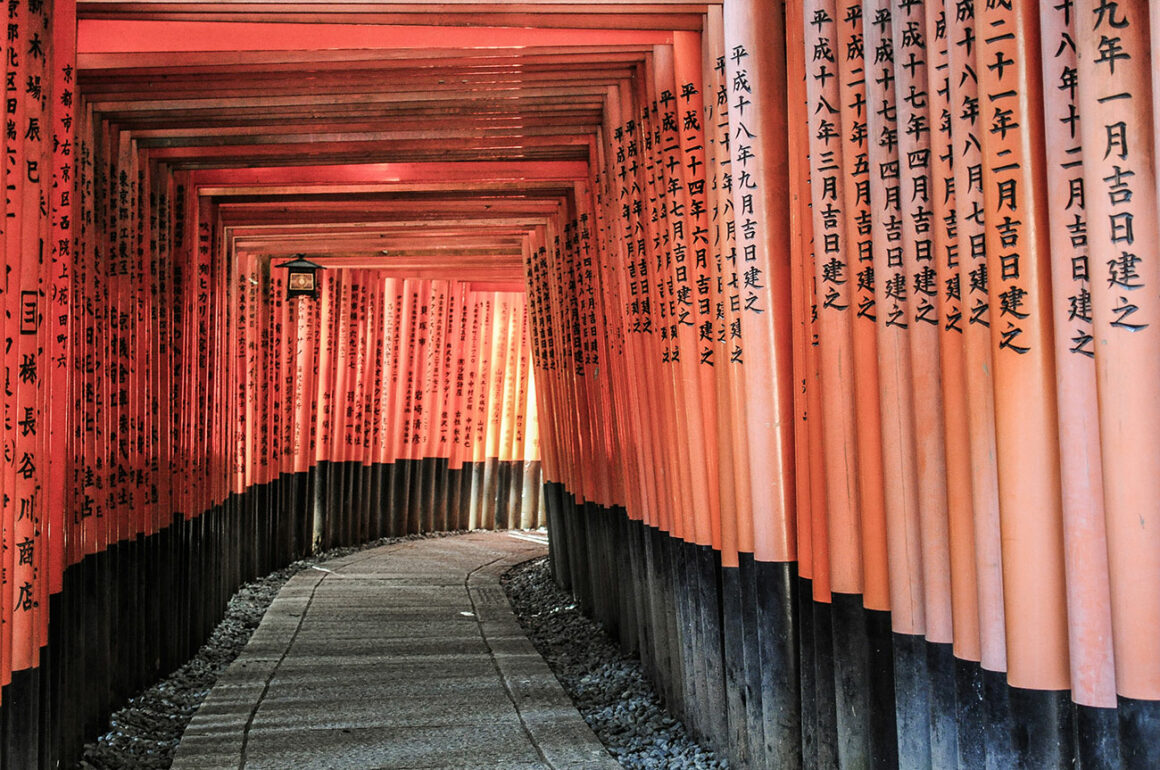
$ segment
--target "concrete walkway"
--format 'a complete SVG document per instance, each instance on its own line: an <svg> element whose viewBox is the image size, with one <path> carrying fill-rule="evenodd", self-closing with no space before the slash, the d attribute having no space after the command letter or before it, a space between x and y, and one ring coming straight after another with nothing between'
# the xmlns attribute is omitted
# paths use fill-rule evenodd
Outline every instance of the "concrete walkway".
<svg viewBox="0 0 1160 770"><path fill-rule="evenodd" d="M217 683L184 734L173 767L194 770L369 768L561 768L618 768L580 716L516 621L497 578L512 565L546 553L545 539L524 533L474 533L462 536L409 542L358 553L297 574L281 590L244 651Z"/></svg>

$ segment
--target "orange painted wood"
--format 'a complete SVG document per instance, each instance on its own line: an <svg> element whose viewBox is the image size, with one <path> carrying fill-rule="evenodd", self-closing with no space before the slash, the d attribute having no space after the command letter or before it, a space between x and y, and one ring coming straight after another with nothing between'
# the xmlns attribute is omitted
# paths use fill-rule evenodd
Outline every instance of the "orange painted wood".
<svg viewBox="0 0 1160 770"><path fill-rule="evenodd" d="M356 388L356 402L349 455L351 462L359 462L366 467L370 465L368 450L374 405L382 402L377 388L382 379L376 375L375 356L378 346L381 342L381 325L380 314L382 303L378 290L379 286L373 274L364 270L360 278L360 314L361 328L352 329L352 335L357 338L358 349L355 378Z"/></svg>
<svg viewBox="0 0 1160 770"><path fill-rule="evenodd" d="M196 339L197 351L194 361L193 392L203 394L206 399L205 407L193 417L195 457L193 461L193 503L190 513L191 517L199 517L212 507L220 492L216 463L219 453L217 425L222 409L218 403L220 384L216 375L220 352L217 346L218 318L222 305L220 294L224 277L216 272L220 265L215 263L214 236L214 214L212 202L199 199L195 204L198 210L194 247L197 253L197 271L195 275L195 304L197 315Z"/></svg>
<svg viewBox="0 0 1160 770"><path fill-rule="evenodd" d="M803 3L806 90L811 181L813 249L813 281L817 358L820 413L814 415L820 427L823 466L819 469L825 481L827 542L832 590L847 594L862 594L863 575L857 453L848 450L856 444L857 418L854 399L852 317L849 287L849 250L844 238L844 174L840 127L840 99L836 55L836 6L832 0L808 0Z"/></svg>
<svg viewBox="0 0 1160 770"><path fill-rule="evenodd" d="M261 73L308 69L312 71L344 70L354 66L366 68L396 69L405 68L413 61L452 66L523 62L516 50L507 62L502 62L503 55L494 49L480 48L476 49L457 49L451 52L416 49L341 50L246 52L225 51L198 53L184 53L177 61L168 53L78 54L78 66L83 70L113 75L131 73L136 76L220 74L222 64L239 73ZM636 61L653 46L628 44L619 46L543 46L521 51L532 57L529 62L560 58L570 61Z"/></svg>
<svg viewBox="0 0 1160 770"><path fill-rule="evenodd" d="M1014 0L1011 9L988 9L978 17L978 51L983 180L991 311L997 449L1009 682L1014 686L1065 690L1069 685L1067 629L1052 343L1050 317L1050 268L1045 203L1042 97L1037 4Z"/></svg>
<svg viewBox="0 0 1160 770"><path fill-rule="evenodd" d="M38 471L29 490L34 495L26 519L18 512L15 532L17 596L29 585L27 599L15 608L17 613L26 612L29 623L27 647L30 667L40 665L40 648L46 642L48 603L48 512L45 506L48 490L44 484L51 462L48 451L49 413L45 398L50 375L46 341L45 297L48 291L45 263L48 258L49 223L47 216L39 216L22 227L22 292L30 290L37 292L37 318L35 328L19 335L20 363L18 418L26 421L30 404L38 425L35 432L19 425L16 444L22 460L25 446L33 451ZM48 67L47 55L30 50L24 57L23 99L26 103L26 123L23 130L24 154L24 197L19 209L39 212L49 196L52 162L49 142L43 137L51 120L46 97L28 93L28 78L38 79L45 89L52 75ZM26 34L31 48L33 39L49 45L52 35L46 10L28 9ZM35 383L25 373L31 363L35 365ZM18 483L15 491L24 499L24 484ZM32 119L36 121L37 131L29 130ZM20 482L27 481L17 468Z"/></svg>
<svg viewBox="0 0 1160 770"><path fill-rule="evenodd" d="M540 421L538 414L538 400L536 387L536 372L529 371L525 412L524 461L526 469L538 462L542 463ZM525 475L525 485L523 491L523 507L520 522L521 528L529 528L538 522L542 525L546 520L546 513L543 507L543 488L529 488L526 482L529 476ZM531 351L529 347L529 364L531 361Z"/></svg>
<svg viewBox="0 0 1160 770"><path fill-rule="evenodd" d="M87 521L92 504L91 488L85 467L91 445L92 431L85 413L85 405L89 397L88 391L92 382L89 370L92 321L91 309L82 302L81 287L87 287L91 281L91 239L78 238L74 242L75 291L71 299L75 319L72 337L77 394L77 403L74 414L79 435L76 442L76 466L74 472L75 491L73 496L75 507L73 522L75 537L68 543L66 561L69 566L80 560L85 553L92 531L92 524ZM82 131L78 131L75 168L76 190L76 209L75 220L78 236L83 236L87 231L86 218L92 209L92 168L89 140ZM87 111L80 108L74 118L81 126L88 125Z"/></svg>
<svg viewBox="0 0 1160 770"><path fill-rule="evenodd" d="M965 323L960 269L962 256L957 238L959 224L955 198L954 157L950 79L955 76L950 66L948 29L945 9L940 2L925 4L925 34L928 47L927 62L931 155L930 198L933 259L937 280L938 342L945 439L946 507L949 548L950 603L954 653L961 660L980 661L979 613L970 457L964 345L962 337Z"/></svg>
<svg viewBox="0 0 1160 770"><path fill-rule="evenodd" d="M76 12L75 3L62 0L53 5L51 84L52 99L47 133L59 138L52 153L52 179L49 193L50 231L47 247L50 280L45 316L47 347L51 381L47 400L48 454L57 460L50 465L46 485L48 568L48 590L55 594L63 588L63 571L68 564L79 532L69 515L76 511L76 502L68 491L74 487L71 473L76 471L67 460L72 449L70 429L77 427L77 416L73 408L76 378L69 363L78 349L72 344L77 321L74 316L72 290L76 276L74 264L73 233L75 189L75 143L70 140L75 113L75 26L71 22Z"/></svg>
<svg viewBox="0 0 1160 770"><path fill-rule="evenodd" d="M702 35L677 31L674 35L674 75L679 89L678 110L682 189L676 199L679 204L683 196L685 237L684 266L680 260L680 254L674 246L674 260L677 264L677 304L682 346L682 369L695 404L690 461L694 469L702 469L705 497L704 506L695 495L694 538L699 545L710 545L718 551L721 547L721 507L718 483L718 461L717 401L715 367L723 364L711 340L702 339L700 329L713 322L711 247L709 213L706 197L706 142L704 122L705 84L703 70ZM687 268L683 282L680 269Z"/></svg>
<svg viewBox="0 0 1160 770"><path fill-rule="evenodd" d="M808 123L805 118L805 59L804 54L787 56L787 86L793 97L790 107L801 111L788 125L790 146L796 151L789 153L790 224L791 240L791 286L794 380L793 385L795 474L795 541L799 576L812 580L814 574L812 550L812 466L810 462L809 386L811 363L808 353L812 341L811 310L812 264L809 260L812 224L810 220L807 154L796 150L808 146ZM787 6L787 50L804 52L804 21L799 3Z"/></svg>
<svg viewBox="0 0 1160 770"><path fill-rule="evenodd" d="M732 287L741 285L736 271L737 258L728 144L731 134L728 117L728 92L725 81L724 23L721 7L707 9L704 35L703 92L707 171L706 206L709 212L712 274L709 283L712 318L699 327L699 336L709 335L715 356L716 422L718 461L717 487L719 495L722 565L733 567L739 566L739 551L752 552L752 507L749 492L747 449L740 429L745 423L743 398L735 397L744 389L743 370L730 359L740 337L740 321L731 305Z"/></svg>
<svg viewBox="0 0 1160 770"><path fill-rule="evenodd" d="M30 343L21 335L17 319L22 319L22 300L28 291L36 292L36 276L29 258L33 252L25 252L25 233L34 223L18 217L5 228L3 243L6 269L5 281L5 340L4 361L7 390L14 394L4 402L4 438L13 449L4 456L0 485L5 491L0 534L9 546L3 553L3 629L0 633L0 675L4 684L11 682L11 673L31 666L31 581L32 565L18 565L15 544L28 536L35 492L33 476L38 459L34 440L21 436L17 424L24 407L35 409L33 382L20 385L24 357L33 353L34 340ZM4 142L5 152L12 160L2 177L11 206L26 205L24 166L31 156L20 133L6 135ZM28 100L17 97L4 105L5 120L11 120L20 129L27 124ZM31 38L31 32L27 9L15 9L11 22L17 43ZM16 55L6 62L5 74L21 84L28 69L28 60L15 48L11 48ZM33 359L33 372L39 369Z"/></svg>
<svg viewBox="0 0 1160 770"><path fill-rule="evenodd" d="M247 473L249 469L248 446L253 429L251 424L252 406L249 401L248 341L253 336L247 299L250 274L248 261L236 253L229 279L230 305L233 316L229 323L237 332L228 338L230 349L229 367L238 373L237 379L229 384L229 458L230 494L240 494L247 486Z"/></svg>
<svg viewBox="0 0 1160 770"><path fill-rule="evenodd" d="M404 459L422 460L428 424L427 416L428 354L435 315L432 309L438 298L441 288L437 289L432 281L416 282L416 303L413 309L415 319L405 360L409 361L405 370L407 387L402 414L403 423ZM411 498L416 499L416 491L412 490Z"/></svg>
<svg viewBox="0 0 1160 770"><path fill-rule="evenodd" d="M625 87L611 93L609 114L616 114L619 124L605 126L604 137L610 140L617 137L615 150L598 162L597 169L609 166L609 172L599 172L605 179L605 201L622 212L620 218L610 215L605 223L607 251L616 255L617 293L623 312L624 375L631 420L629 434L639 436L639 472L643 478L640 491L643 521L665 532L672 532L676 519L672 457L664 451L668 434L675 427L667 409L670 399L668 367L663 367L657 338L660 333L659 277L663 256L659 223L662 217L655 191L658 158L655 89L643 73L638 73L630 89ZM640 128L634 152L624 137L624 130L630 120L637 120ZM643 206L625 205L620 201L632 201L635 190ZM633 377L632 372L648 372L647 378Z"/></svg>
<svg viewBox="0 0 1160 770"><path fill-rule="evenodd" d="M646 244L641 211L632 204L632 189L642 190L639 173L647 156L645 120L647 109L640 116L638 137L626 137L628 121L633 120L641 86L638 79L634 88L627 83L608 91L607 107L598 139L590 147L595 179L577 199L583 204L591 200L591 226L597 239L595 255L605 311L609 321L606 325L605 359L616 404L618 443L629 452L628 462L624 464L621 485L625 490L624 503L630 517L656 525L661 521L657 458L655 453L657 423L648 415L650 391L646 382L634 382L629 372L645 372L649 362L641 355L643 327L639 260L651 260Z"/></svg>
<svg viewBox="0 0 1160 770"><path fill-rule="evenodd" d="M981 141L983 126L976 109L978 100L977 23L970 6L961 15L947 3L950 70L958 75L950 80L950 107L954 117L951 128L954 151L955 201L960 261L959 276L964 318L963 338L978 600L979 604L981 665L988 671L1006 671L1006 640L995 438L993 367L991 345L991 311L985 241Z"/></svg>
<svg viewBox="0 0 1160 770"><path fill-rule="evenodd" d="M427 50L452 49L611 45L647 45L670 42L669 32L648 30L512 29L508 28L460 29L438 26L391 26L328 24L296 25L255 23L124 21L82 19L78 22L77 43L80 55L155 52L189 52L300 51L346 49L422 49Z"/></svg>
<svg viewBox="0 0 1160 770"><path fill-rule="evenodd" d="M772 5L746 0L726 8L724 22L728 80L735 84L740 71L748 87L733 86L730 96L730 116L738 122L730 149L742 289L742 332L745 379L756 558L763 561L788 561L795 558L791 379L792 343L790 314L789 215L785 106L787 102L784 46L786 25ZM752 207L753 215L741 214Z"/></svg>
<svg viewBox="0 0 1160 770"><path fill-rule="evenodd" d="M572 244L579 290L580 318L586 333L584 360L586 372L591 372L591 392L594 399L593 407L599 415L592 426L598 433L596 444L601 455L601 461L607 471L603 476L603 504L609 507L626 505L626 475L630 469L620 458L624 456L618 428L621 416L618 406L618 395L611 374L614 369L610 347L611 328L605 294L604 276L601 267L594 214L590 207L591 196L587 184L577 184L573 189L572 203L575 218L572 224Z"/></svg>
<svg viewBox="0 0 1160 770"><path fill-rule="evenodd" d="M861 533L863 578L863 604L869 609L888 610L890 605L885 506L883 485L881 425L878 376L875 283L871 230L869 140L867 129L866 70L861 3L849 0L835 5L837 74L839 89L839 104L843 157L847 178L843 190L850 310L854 315L851 326L854 399L857 418L856 432L858 476L857 480Z"/></svg>
<svg viewBox="0 0 1160 770"><path fill-rule="evenodd" d="M333 431L336 409L336 379L339 368L337 364L339 352L337 342L339 325L344 314L342 304L342 289L338 275L333 272L326 272L319 277L320 286L318 308L315 312L317 317L317 343L311 346L314 350L315 391L309 404L303 406L314 416L310 423L310 444L308 454L311 466L330 459L333 442ZM318 517L322 513L316 510L314 539L316 543L321 536Z"/></svg>
<svg viewBox="0 0 1160 770"><path fill-rule="evenodd" d="M664 261L659 261L650 281L652 305L660 309L658 316L659 326L656 342L664 386L666 445L671 448L662 455L668 460L668 481L673 499L670 523L672 535L690 543L695 537L694 508L699 490L690 463L691 408L686 402L686 375L682 360L683 352L679 337L679 319L676 296L675 259L672 250L675 217L671 208L676 197L669 189L669 164L680 165L676 105L676 80L673 67L672 47L659 47L654 51L655 73L652 98L658 102L660 142L655 145L651 183L656 198L655 211L660 223L653 234L661 238L662 248L657 250ZM666 128L664 114L669 113L670 120ZM663 247L667 238L669 247Z"/></svg>
<svg viewBox="0 0 1160 770"><path fill-rule="evenodd" d="M289 444L293 462L291 468L296 473L304 472L311 466L313 457L311 442L312 405L316 403L316 375L313 363L320 332L319 320L316 316L320 303L305 303L300 299L287 299L291 329L287 329L287 334L294 334L295 345L291 351L294 370L294 386L290 399L290 408L288 416ZM326 283L320 280L320 290Z"/></svg>
<svg viewBox="0 0 1160 770"><path fill-rule="evenodd" d="M652 421L641 412L646 409L647 390L634 383L627 373L644 369L638 354L640 327L640 298L638 286L629 280L640 270L635 262L645 243L639 216L633 214L633 206L621 206L619 217L608 210L614 201L623 201L635 177L629 173L629 152L623 141L623 124L612 129L613 118L623 121L631 96L627 85L609 92L608 124L610 129L603 132L603 138L610 139L619 131L621 137L614 152L604 153L605 144L594 142L590 149L596 169L596 178L577 200L591 211L590 225L597 237L593 256L602 289L598 298L607 319L604 355L617 408L616 430L618 443L627 456L622 461L624 504L630 518L655 525L658 520L655 508L657 495L652 454ZM640 146L633 151L634 163L640 164Z"/></svg>
<svg viewBox="0 0 1160 770"><path fill-rule="evenodd" d="M355 391L357 384L354 380L358 343L357 330L361 324L358 296L359 270L345 270L338 273L339 295L337 306L337 331L335 337L335 348L333 392L329 434L330 445L325 459L337 462L349 461L348 449L353 438L353 419Z"/></svg>
<svg viewBox="0 0 1160 770"><path fill-rule="evenodd" d="M271 21L306 23L405 24L412 21L429 19L429 14L437 14L440 23L451 26L512 26L617 28L674 29L699 27L703 6L695 4L601 4L554 3L549 7L539 3L469 4L395 4L380 6L356 3L322 5L310 3L279 4L275 10L263 3L183 3L179 6L161 3L102 3L86 6L84 17L94 19L130 18L163 21L201 20L262 22Z"/></svg>
<svg viewBox="0 0 1160 770"><path fill-rule="evenodd" d="M619 270L612 258L605 220L600 209L600 179L593 179L586 183L575 185L573 201L577 208L576 229L580 259L590 286L589 321L594 323L596 333L595 348L591 353L597 372L606 372L600 384L604 402L610 471L610 492L612 504L623 506L630 519L639 520L645 517L640 457L631 444L633 433L629 425L631 410L627 405L634 398L625 375L624 338L625 332ZM609 113L619 109L618 92L609 90ZM589 155L599 152L596 141L591 141Z"/></svg>
<svg viewBox="0 0 1160 770"><path fill-rule="evenodd" d="M565 334L568 365L566 383L568 398L574 410L576 424L573 431L578 465L574 471L581 494L577 502L595 502L607 504L607 480L605 474L600 472L602 448L599 409L595 402L595 384L590 380L591 330L585 309L588 298L584 285L583 268L578 264L573 229L574 211L569 204L562 211L554 232L550 231L558 279L557 284L559 309L558 322Z"/></svg>
<svg viewBox="0 0 1160 770"><path fill-rule="evenodd" d="M815 278L819 239L807 211L802 211L800 236L804 301L809 309L805 375L807 379L806 398L808 443L810 470L809 519L812 577L811 586L813 601L825 604L832 602L832 565L825 462L824 420L819 312L822 301ZM814 107L809 103L808 90L803 88L790 100L791 123L798 126L793 153L805 157L809 141L809 122L806 116ZM806 192L801 200L812 201L811 171L804 164L797 169L803 176L799 188ZM804 34L791 44L789 50L793 51L799 39L804 52L806 43ZM796 25L804 30L804 5L801 5L802 18L795 18ZM793 112L794 106L805 109L800 115ZM804 80L812 75L806 70Z"/></svg>
<svg viewBox="0 0 1160 770"><path fill-rule="evenodd" d="M494 294L489 293L482 296L482 309L480 324L480 352L473 403L472 438L472 450L471 461L477 465L482 464L486 458L487 415L486 410L488 396L491 385L490 379L493 368L494 346L494 321L497 311ZM483 526L485 513L480 508L480 498L482 491L479 485L480 473L474 476L472 487L471 527Z"/></svg>
<svg viewBox="0 0 1160 770"><path fill-rule="evenodd" d="M361 329L354 330L358 338L359 351L356 361L356 372L355 379L357 391L352 440L348 456L363 469L369 469L373 463L372 452L372 435L379 416L375 408L381 409L381 353L382 311L381 282L374 274L364 270L362 277L360 303L362 308ZM352 523L353 536L359 539L369 539L372 523L359 515Z"/></svg>
<svg viewBox="0 0 1160 770"><path fill-rule="evenodd" d="M658 455L666 461L666 487L672 500L668 513L669 534L689 542L695 538L694 509L698 488L703 502L708 501L708 491L702 486L697 487L690 457L690 433L699 423L691 424L690 408L687 404L686 371L683 364L679 315L676 300L676 259L673 248L674 227L683 234L685 224L672 210L680 187L680 153L678 88L673 63L673 48L659 45L653 52L654 70L647 101L656 102L658 115L654 119L652 164L645 183L651 190L652 209L648 218L657 221L652 231L654 262L647 280L640 283L657 315L653 321L654 332L652 365L657 367L664 428L664 449ZM671 179L678 180L670 189Z"/></svg>
<svg viewBox="0 0 1160 770"><path fill-rule="evenodd" d="M451 284L449 291L447 326L442 347L438 407L437 411L438 423L436 434L435 456L446 459L450 462L452 447L452 417L457 405L455 393L455 383L459 367L457 363L465 354L464 347L466 330L464 315L467 309L465 304L466 284L459 282Z"/></svg>
<svg viewBox="0 0 1160 770"><path fill-rule="evenodd" d="M443 420L447 426L441 429L441 440L446 442L445 450L450 469L461 467L462 431L462 417L465 404L466 370L469 353L472 305L469 300L470 286L466 283L459 283L455 289L455 304L457 309L451 323L451 332L448 338L447 359L448 367Z"/></svg>
<svg viewBox="0 0 1160 770"><path fill-rule="evenodd" d="M297 334L297 326L291 324L290 303L285 295L285 271L277 271L270 269L264 282L269 298L269 344L271 348L269 364L269 385L267 397L267 406L270 424L268 430L268 474L271 479L277 479L284 473L293 473L291 429L291 419L296 369L294 365L292 341Z"/></svg>
<svg viewBox="0 0 1160 770"><path fill-rule="evenodd" d="M508 367L510 356L512 305L510 297L497 293L494 294L495 310L492 327L492 352L488 382L486 414L484 462L500 460L503 432L502 416L505 400L505 392L508 382ZM496 512L489 498L484 501L485 522L493 523Z"/></svg>
<svg viewBox="0 0 1160 770"><path fill-rule="evenodd" d="M384 287L383 327L382 378L381 412L376 427L377 462L387 465L396 461L394 441L396 430L398 388L397 383L398 374L397 363L399 357L403 325L405 300L403 282L396 278L386 277L382 279Z"/></svg>
<svg viewBox="0 0 1160 770"><path fill-rule="evenodd" d="M1045 101L1046 166L1048 219L1050 227L1052 301L1051 310L1054 326L1055 380L1058 402L1061 481L1072 697L1075 702L1096 707L1116 707L1115 673L1108 579L1108 560L1090 293L1090 266L1087 245L1082 141L1077 113L1078 100L1073 78L1077 75L1075 7L1040 7L1039 14L1042 39L1042 66Z"/></svg>
<svg viewBox="0 0 1160 770"><path fill-rule="evenodd" d="M472 291L466 296L471 312L468 322L467 342L468 346L464 368L462 401L456 421L458 437L456 443L457 451L452 457L451 468L462 468L465 461L470 461L472 454L472 444L474 413L473 408L480 351L481 315L481 304L478 293Z"/></svg>
<svg viewBox="0 0 1160 770"><path fill-rule="evenodd" d="M195 314L197 310L197 264L196 260L197 202L186 175L178 173L175 177L174 218L175 260L181 275L176 278L180 292L180 317L175 317L175 326L183 332L179 344L179 396L172 407L180 416L176 431L179 437L175 461L175 485L179 490L178 509L187 520L194 518L193 485L193 410L180 410L175 404L191 403L195 393L193 373L196 360L197 328Z"/></svg>
<svg viewBox="0 0 1160 770"><path fill-rule="evenodd" d="M529 355L526 332L527 318L526 307L521 294L515 294L512 299L515 316L512 327L514 360L512 368L513 384L511 389L510 406L505 405L505 425L509 433L506 452L509 460L517 465L523 462L526 436L526 425L524 417L527 403L529 376ZM519 520L520 509L518 505L508 510L515 514L514 522Z"/></svg>
<svg viewBox="0 0 1160 770"><path fill-rule="evenodd" d="M509 319L505 329L507 338L505 345L506 353L503 374L503 386L500 392L500 400L494 412L498 417L499 428L495 456L500 462L509 463L513 461L516 392L519 386L519 364L522 330L521 311L518 296L507 294L507 302L510 309Z"/></svg>
<svg viewBox="0 0 1160 770"><path fill-rule="evenodd" d="M906 268L902 227L902 187L898 141L904 127L898 119L899 111L894 91L897 51L888 59L876 54L866 71L873 257L877 319L884 492L886 507L892 626L897 633L922 634L927 630L917 464L914 445L913 381L909 334L913 320L910 292L910 277ZM864 47L865 51L893 50L894 17L889 3L879 2L864 7Z"/></svg>
<svg viewBox="0 0 1160 770"><path fill-rule="evenodd" d="M560 481L563 477L559 466L562 449L554 420L558 412L555 407L558 391L558 382L555 374L556 356L551 334L550 317L546 304L548 277L542 256L543 232L534 232L525 247L525 263L528 277L527 286L527 298L529 310L535 317L533 345L533 352L536 365L536 380L539 391L536 416L541 426L544 481Z"/></svg>
<svg viewBox="0 0 1160 770"><path fill-rule="evenodd" d="M481 161L472 163L373 163L326 166L262 167L221 170L203 170L195 172L192 178L199 187L250 185L274 185L293 184L326 185L338 183L374 183L395 186L420 183L434 185L440 182L512 181L527 182L539 180L571 180L580 178L588 172L584 162L525 162Z"/></svg>
<svg viewBox="0 0 1160 770"><path fill-rule="evenodd" d="M1157 222L1156 102L1150 103L1157 74L1145 21L1158 13L1154 3L1132 1L1104 7L1088 2L1076 3L1075 39L1078 52L1080 130L1083 144L1084 178L1101 451L1117 694L1146 700L1160 698L1160 666L1156 636L1147 631L1160 623L1160 605L1155 582L1139 579L1160 566L1160 548L1155 538L1147 537L1160 513L1156 486L1160 481L1156 453L1141 448L1154 446L1160 431L1160 410L1145 383L1160 367L1156 354L1160 341L1160 305L1150 291L1160 282L1160 233Z"/></svg>
<svg viewBox="0 0 1160 770"><path fill-rule="evenodd" d="M901 201L901 240L903 269L909 294L906 306L911 378L910 403L901 406L912 410L913 438L903 438L904 443L912 440L916 474L926 639L941 643L953 642L943 403L940 381L939 329L937 307L938 286L932 234L930 118L929 82L927 74L931 43L925 36L925 2L900 7L894 14L892 33L896 64L894 72Z"/></svg>

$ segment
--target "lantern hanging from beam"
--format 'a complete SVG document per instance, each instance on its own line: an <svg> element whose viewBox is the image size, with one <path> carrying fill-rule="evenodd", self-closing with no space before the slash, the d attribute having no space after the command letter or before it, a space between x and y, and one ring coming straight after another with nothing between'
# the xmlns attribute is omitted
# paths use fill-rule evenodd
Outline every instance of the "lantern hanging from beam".
<svg viewBox="0 0 1160 770"><path fill-rule="evenodd" d="M321 265L308 260L303 254L296 254L293 259L276 267L288 269L287 284L287 298L292 299L296 297L305 296L313 297L317 296L317 286L316 275L318 270L322 269Z"/></svg>

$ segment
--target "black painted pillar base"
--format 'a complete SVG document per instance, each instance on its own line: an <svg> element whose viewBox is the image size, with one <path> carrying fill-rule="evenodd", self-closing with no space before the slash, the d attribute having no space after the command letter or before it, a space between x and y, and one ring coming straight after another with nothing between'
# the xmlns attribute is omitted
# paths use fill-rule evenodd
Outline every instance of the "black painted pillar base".
<svg viewBox="0 0 1160 770"><path fill-rule="evenodd" d="M1147 768L1155 768L1160 754L1160 702L1119 697L1118 701L1120 746L1124 767L1133 770Z"/></svg>
<svg viewBox="0 0 1160 770"><path fill-rule="evenodd" d="M717 551L678 540L660 529L629 520L624 510L579 503L560 483L543 485L554 575L587 614L600 619L626 650L638 649L645 668L668 707L699 737L729 756L732 766L755 768L947 768L976 769L1152 768L1160 754L1160 703L1121 699L1117 709L1099 709L1072 704L1068 692L1023 690L1009 686L1004 673L984 670L978 663L955 658L951 644L932 643L922 636L893 633L890 612L866 609L860 595L833 594L828 602L814 600L812 581L798 578L795 564L759 562L742 553L737 567L723 567Z"/></svg>

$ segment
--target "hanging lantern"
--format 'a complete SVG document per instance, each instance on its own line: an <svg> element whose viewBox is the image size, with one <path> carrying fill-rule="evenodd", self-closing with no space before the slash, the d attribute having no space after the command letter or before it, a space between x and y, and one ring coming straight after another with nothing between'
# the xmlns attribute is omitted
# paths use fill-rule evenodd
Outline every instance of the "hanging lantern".
<svg viewBox="0 0 1160 770"><path fill-rule="evenodd" d="M321 265L307 260L303 254L296 254L292 260L276 266L288 270L287 283L287 298L291 299L301 296L317 297L317 287L316 274L318 270L323 269Z"/></svg>

